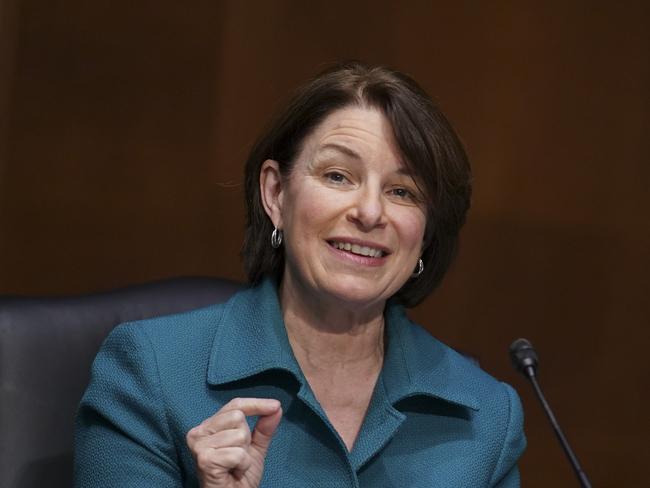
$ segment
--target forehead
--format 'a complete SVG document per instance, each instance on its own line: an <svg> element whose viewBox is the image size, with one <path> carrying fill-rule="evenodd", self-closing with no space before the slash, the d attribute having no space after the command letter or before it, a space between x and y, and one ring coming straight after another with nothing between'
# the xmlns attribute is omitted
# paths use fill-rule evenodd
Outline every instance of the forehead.
<svg viewBox="0 0 650 488"><path fill-rule="evenodd" d="M392 159L397 166L403 166L401 154L396 143L391 124L382 112L376 109L363 107L350 106L335 111L328 115L305 140L304 148L313 154L318 154L329 151L334 151L354 153L362 157L379 157Z"/></svg>
<svg viewBox="0 0 650 488"><path fill-rule="evenodd" d="M393 134L389 122L381 111L375 108L358 106L348 106L336 110L328 114L312 134L313 135L320 133L339 130L352 129L361 129L377 135L387 135L383 133Z"/></svg>

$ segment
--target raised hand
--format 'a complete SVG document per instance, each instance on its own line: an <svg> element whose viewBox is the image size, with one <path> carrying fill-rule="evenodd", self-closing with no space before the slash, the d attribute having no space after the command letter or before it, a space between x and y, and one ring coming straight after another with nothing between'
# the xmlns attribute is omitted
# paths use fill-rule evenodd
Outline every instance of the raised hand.
<svg viewBox="0 0 650 488"><path fill-rule="evenodd" d="M282 418L282 409L279 401L272 399L250 398L236 398L225 405L216 413L188 432L186 439L196 463L199 482L202 488L257 488L262 478L265 457L273 435ZM260 416L252 434L246 421L246 416Z"/></svg>

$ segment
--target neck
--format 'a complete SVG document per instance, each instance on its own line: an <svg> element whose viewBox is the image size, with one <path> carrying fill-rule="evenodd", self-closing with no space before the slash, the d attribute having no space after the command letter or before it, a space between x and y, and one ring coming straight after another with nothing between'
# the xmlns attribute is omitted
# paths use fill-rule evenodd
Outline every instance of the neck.
<svg viewBox="0 0 650 488"><path fill-rule="evenodd" d="M384 320L383 315L384 303L368 307L360 307L354 304L347 304L320 296L315 298L304 291L305 287L295 286L286 273L280 288L280 299L282 304L283 316L291 346L302 368L309 370L319 370L346 369L352 366L358 368L363 365L362 369L380 369L383 360L384 346Z"/></svg>

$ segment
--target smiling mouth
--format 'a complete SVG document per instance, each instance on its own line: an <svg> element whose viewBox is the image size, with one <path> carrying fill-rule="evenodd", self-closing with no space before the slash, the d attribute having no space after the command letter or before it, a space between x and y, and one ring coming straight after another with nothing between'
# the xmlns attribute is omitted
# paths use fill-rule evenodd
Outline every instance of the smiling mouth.
<svg viewBox="0 0 650 488"><path fill-rule="evenodd" d="M337 249L352 253L357 255L367 257L378 258L382 257L386 255L386 253L380 249L354 244L347 242L331 241L327 241L331 246Z"/></svg>

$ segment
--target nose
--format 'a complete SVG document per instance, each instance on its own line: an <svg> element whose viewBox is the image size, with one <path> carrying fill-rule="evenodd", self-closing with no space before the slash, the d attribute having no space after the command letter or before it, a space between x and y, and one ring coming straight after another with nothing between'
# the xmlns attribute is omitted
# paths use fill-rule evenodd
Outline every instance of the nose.
<svg viewBox="0 0 650 488"><path fill-rule="evenodd" d="M355 199L347 215L348 220L356 224L362 231L369 231L378 228L383 228L386 224L386 220L384 204L381 191L366 187L355 195Z"/></svg>

